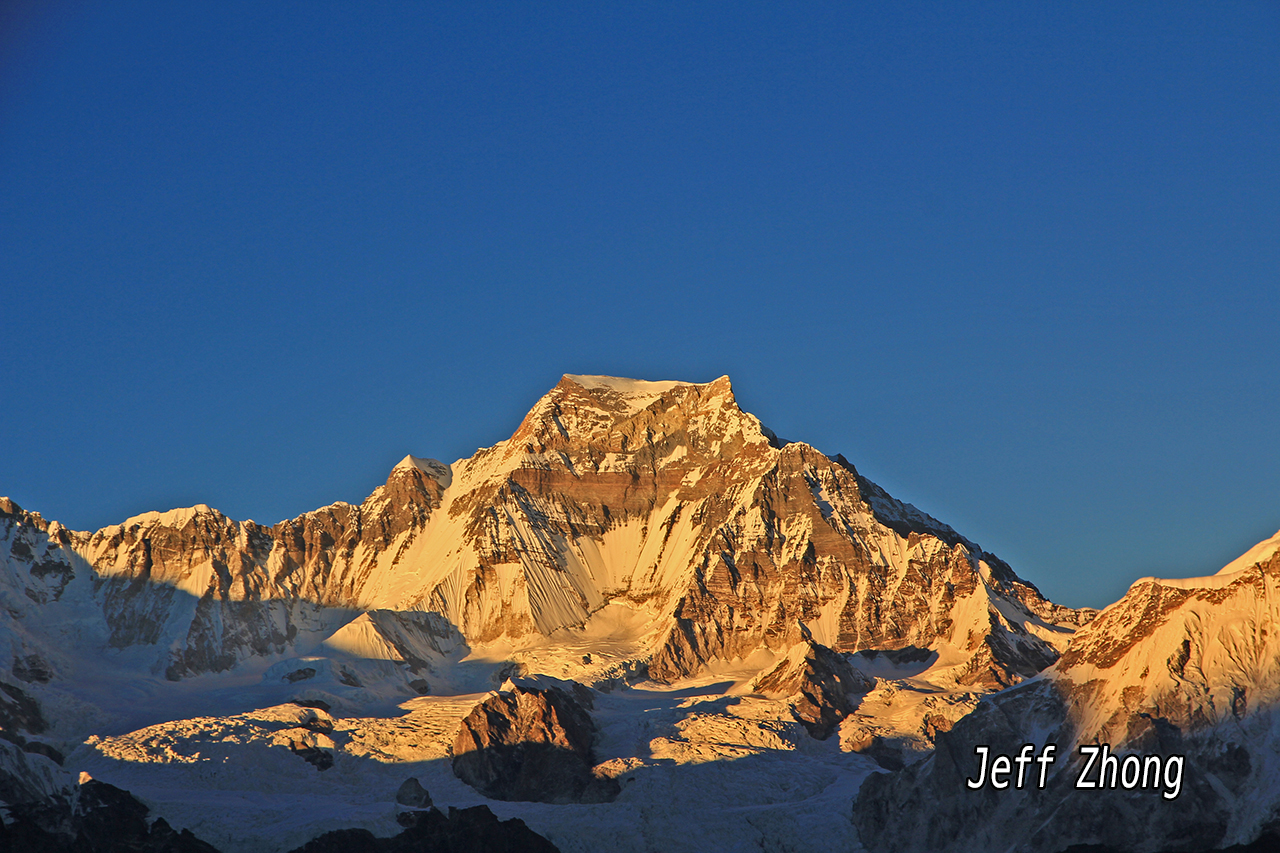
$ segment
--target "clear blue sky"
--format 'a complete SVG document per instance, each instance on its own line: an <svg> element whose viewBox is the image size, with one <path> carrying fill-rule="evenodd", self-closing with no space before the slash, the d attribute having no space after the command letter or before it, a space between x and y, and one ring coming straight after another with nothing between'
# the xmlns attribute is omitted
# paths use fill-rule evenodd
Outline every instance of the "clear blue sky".
<svg viewBox="0 0 1280 853"><path fill-rule="evenodd" d="M1280 526L1280 8L1275 2L918 4L149 3L17 1L0 6L0 493L77 529L94 529L138 512L206 502L237 518L273 522L336 500L359 502L406 452L451 461L510 435L524 411L566 371L705 381L729 373L743 405L784 436L847 455L863 473L1002 556L1058 602L1104 606L1139 576L1208 574Z"/></svg>

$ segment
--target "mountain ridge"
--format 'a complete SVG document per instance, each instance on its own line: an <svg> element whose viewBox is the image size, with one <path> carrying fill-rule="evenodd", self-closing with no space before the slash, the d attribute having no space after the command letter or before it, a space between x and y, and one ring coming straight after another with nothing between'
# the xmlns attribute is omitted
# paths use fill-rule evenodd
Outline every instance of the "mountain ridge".
<svg viewBox="0 0 1280 853"><path fill-rule="evenodd" d="M136 793L143 805L225 849L282 850L351 825L388 835L398 831L389 803L409 766L437 801L520 818L565 850L591 850L621 826L644 825L625 850L671 849L697 833L704 844L854 849L1034 849L1056 839L1143 852L1141 832L1169 841L1185 830L1202 846L1249 838L1280 812L1264 792L1280 746L1269 732L1280 683L1272 633L1280 533L1214 575L1180 581L1142 580L1103 612L1057 606L1004 562L940 520L887 494L845 458L778 437L738 405L728 377L693 384L566 375L526 413L509 438L450 464L408 454L359 505L339 501L270 526L235 520L205 505L137 515L94 532L76 532L0 498L0 739L0 800L75 797L74 768ZM548 688L565 689L589 709L595 733L579 767L619 797L589 806L592 824L555 805L499 802L460 781L449 760L458 725L479 707ZM1188 755L1188 788L1200 803L1172 819L1149 803L1072 798L1063 786L1071 762L1063 761L1043 802L1024 795L965 799L973 742L1014 750L1023 742L1071 744L1089 738ZM204 785L238 793L235 810L207 805ZM1106 815L1123 815L1123 831L1109 830ZM999 827L1041 827L1026 838ZM929 821L902 817L930 809Z"/></svg>
<svg viewBox="0 0 1280 853"><path fill-rule="evenodd" d="M829 458L803 442L779 442L736 403L728 376L706 383L656 382L567 375L534 405L510 438L451 465L407 455L362 504L333 503L271 526L235 521L205 505L143 514L88 534L57 527L54 533L102 579L112 646L156 645L172 613L174 589L196 599L187 636L164 667L171 678L230 669L246 655L282 654L301 632L325 630L318 608L431 611L443 615L467 639L483 641L581 626L610 600L650 607L653 618L670 622L664 641L647 655L655 677L688 675L714 658L743 656L761 645L781 650L799 641L802 622L838 651L930 645L944 635L978 661L956 678L998 684L1033 674L1057 656L1060 637L1087 620L1088 613L1051 604L1002 562L948 526L885 493L841 456ZM965 637L951 637L947 608L957 588L1003 601ZM891 617L910 627L883 632L884 614L871 614L906 591L917 607L897 607ZM871 589L857 591L849 571L859 572ZM228 621L251 622L247 630L225 631Z"/></svg>
<svg viewBox="0 0 1280 853"><path fill-rule="evenodd" d="M1249 844L1280 827L1280 795L1272 783L1280 772L1280 641L1274 627L1280 620L1280 534L1256 545L1216 574L1182 579L1143 578L1075 635L1060 658L1033 680L983 698L976 709L939 737L933 756L892 776L867 779L858 798L854 816L863 838L873 851L1004 849L1019 851L1058 849L1073 844L1102 844L1116 850L1207 850L1235 844ZM1079 745L1103 744L1119 755L1179 756L1185 788L1167 798L1149 791L1116 789L1103 794L1072 784L1082 770ZM1002 792L968 790L962 780L977 778L975 745L1010 754L1025 744L1055 744L1060 757L1043 789ZM912 808L928 801L932 827L927 831L909 818Z"/></svg>

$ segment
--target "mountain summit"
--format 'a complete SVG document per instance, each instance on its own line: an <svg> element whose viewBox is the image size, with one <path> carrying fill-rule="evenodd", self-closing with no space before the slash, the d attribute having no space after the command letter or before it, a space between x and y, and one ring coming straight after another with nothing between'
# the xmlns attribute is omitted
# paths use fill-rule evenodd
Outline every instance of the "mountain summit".
<svg viewBox="0 0 1280 853"><path fill-rule="evenodd" d="M715 661L745 658L758 649L783 652L807 636L839 652L903 652L921 655L937 679L988 687L1010 684L1051 664L1075 628L1091 615L1052 604L1002 562L944 524L888 495L840 456L828 457L805 443L780 441L737 404L728 376L704 384L567 375L535 404L509 439L450 465L408 455L362 505L335 504L271 527L229 519L206 506L139 516L89 535L52 527L15 507L6 515L19 595L40 603L60 598L48 580L90 571L106 646L155 650L155 665L172 679L230 669L251 658L312 650L318 644L381 643L389 660L421 660L407 645L430 648L586 631L598 616L632 625L622 657L664 681L688 675ZM397 613L433 614L432 635L409 641ZM20 560L26 546L46 554L40 570ZM375 612L364 629L346 624L361 612Z"/></svg>

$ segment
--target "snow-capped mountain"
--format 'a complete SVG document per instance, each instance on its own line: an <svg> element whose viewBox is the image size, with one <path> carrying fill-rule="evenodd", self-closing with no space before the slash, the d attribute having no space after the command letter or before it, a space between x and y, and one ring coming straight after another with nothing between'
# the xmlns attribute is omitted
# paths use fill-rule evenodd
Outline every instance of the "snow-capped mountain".
<svg viewBox="0 0 1280 853"><path fill-rule="evenodd" d="M939 738L934 756L895 775L871 779L864 787L855 810L862 838L872 850L1050 850L1077 844L1103 844L1120 851L1205 850L1250 842L1280 826L1280 715L1276 707L1280 694L1280 532L1211 576L1176 580L1144 578L1076 634L1059 660L1036 679L984 698L976 710ZM1043 789L1031 784L1020 790L969 789L964 780L979 780L982 745L993 754L1015 755L1027 744L1056 744L1058 757ZM1079 780L1096 781L1101 759L1078 748L1104 745L1145 773L1111 788L1076 787ZM902 818L918 807L929 810L927 823Z"/></svg>
<svg viewBox="0 0 1280 853"><path fill-rule="evenodd" d="M840 839L857 845L847 808L858 783L878 766L896 767L924 753L987 692L1018 683L1054 663L1095 612L1055 606L1005 564L948 526L885 493L844 459L778 438L737 405L728 377L701 384L567 375L535 405L509 439L450 465L408 455L360 506L338 503L270 527L233 520L206 506L148 513L90 534L72 531L6 501L0 504L0 666L0 800L48 795L76 803L73 769L128 788L176 827L188 826L224 850L288 850L325 830L361 825L387 835L396 829L393 796L412 770L439 803L489 806L501 818L520 818L563 849L597 849L610 825L644 825L623 849L663 849L704 832L711 847L754 846L764 838L811 850ZM593 772L616 800L571 804L493 802L458 780L448 761L461 721L510 676L503 696L526 695L551 679L594 709Z"/></svg>
<svg viewBox="0 0 1280 853"><path fill-rule="evenodd" d="M957 683L1004 686L1048 666L1087 614L1052 605L998 560L938 521L888 496L840 457L829 458L804 443L781 443L736 404L727 378L701 385L567 376L536 404L510 439L451 465L408 456L361 506L338 503L271 527L232 520L205 506L141 515L91 534L75 533L12 508L7 514L10 590L30 600L21 609L57 603L79 572L89 569L111 648L151 648L168 679L229 670L248 657L277 655L319 641L412 662L449 645L450 626L469 642L482 642L581 627L610 604L643 613L650 641L635 651L654 678L690 675L711 660L743 657L760 647L783 651L800 640L801 625L835 651L929 649ZM397 638L385 619L358 615L378 611L436 613L444 622L402 625ZM425 647L415 654L408 634Z"/></svg>

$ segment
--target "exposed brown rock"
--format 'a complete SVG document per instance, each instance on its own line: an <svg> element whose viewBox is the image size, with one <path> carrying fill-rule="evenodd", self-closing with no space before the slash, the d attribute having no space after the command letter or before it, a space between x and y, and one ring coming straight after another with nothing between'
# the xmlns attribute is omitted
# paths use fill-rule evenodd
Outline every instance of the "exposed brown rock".
<svg viewBox="0 0 1280 853"><path fill-rule="evenodd" d="M834 733L843 719L855 710L858 701L853 697L863 695L874 686L874 681L855 668L841 655L809 638L792 649L786 657L769 670L753 679L752 688L762 693L794 697L790 705L792 713L813 737L822 740Z"/></svg>
<svg viewBox="0 0 1280 853"><path fill-rule="evenodd" d="M592 772L595 728L588 712L566 692L554 687L539 690L512 685L482 701L460 724L453 746L453 769L458 778L493 799L558 803L611 801L620 790L615 780L595 777Z"/></svg>

